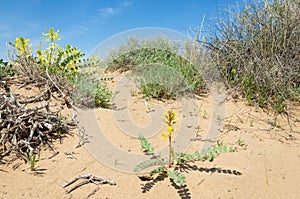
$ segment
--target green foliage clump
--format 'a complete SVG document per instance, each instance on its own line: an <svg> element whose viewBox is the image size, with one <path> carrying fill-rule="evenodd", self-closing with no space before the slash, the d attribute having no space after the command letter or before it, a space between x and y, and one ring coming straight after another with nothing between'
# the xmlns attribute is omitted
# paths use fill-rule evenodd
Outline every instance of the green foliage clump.
<svg viewBox="0 0 300 199"><path fill-rule="evenodd" d="M58 43L61 39L59 36L59 31L54 32L54 28L47 29L47 33L42 33L45 41L49 43L46 49L42 50L42 43L40 43L36 52L38 56L38 64L42 65L44 68L48 67L50 74L58 74L72 81L77 73L78 71L78 67L77 63L81 62L81 59L84 55L80 50L75 47L73 47L69 44L65 45L65 48L61 48Z"/></svg>
<svg viewBox="0 0 300 199"><path fill-rule="evenodd" d="M15 71L13 70L12 65L8 62L6 62L2 59L0 59L0 81L2 77L7 76L5 75L11 76L15 75Z"/></svg>
<svg viewBox="0 0 300 199"><path fill-rule="evenodd" d="M16 57L13 62L17 68L22 74L31 76L35 75L34 72L38 72L40 70L46 71L51 75L59 75L67 80L73 82L78 70L76 63L80 62L80 60L84 55L80 50L75 47L73 47L69 44L66 45L65 48L61 48L58 42L62 39L59 36L59 31L55 31L53 27L49 29L47 29L47 33L42 33L45 41L49 45L44 49L42 49L42 42L40 42L34 55L32 51L32 44L29 43L31 39L26 39L22 37L15 39L14 43L10 42L10 45L14 47L16 51ZM28 64L32 64L31 66Z"/></svg>
<svg viewBox="0 0 300 199"><path fill-rule="evenodd" d="M143 152L149 153L153 153L154 152L154 148L142 134L141 135L140 133L138 138L141 144L141 149L142 147Z"/></svg>
<svg viewBox="0 0 300 199"><path fill-rule="evenodd" d="M135 38L131 38L125 43L121 45L119 49L111 52L107 61L108 63L108 70L112 71L117 70L122 71L133 70L139 74L139 82L141 91L146 97L161 98L174 98L178 95L177 90L181 89L183 83L185 85L185 89L189 89L195 92L199 92L204 89L205 85L201 74L197 68L191 63L180 55L178 46L172 42L168 38L161 36L157 36L159 37L142 40ZM178 84L177 80L181 80Z"/></svg>
<svg viewBox="0 0 300 199"><path fill-rule="evenodd" d="M29 163L31 170L31 171L35 171L36 169L36 163L42 160L44 160L44 158L39 158L35 157L38 156L32 152L30 152L24 155L22 155L22 158L27 162L25 163Z"/></svg>
<svg viewBox="0 0 300 199"><path fill-rule="evenodd" d="M42 34L47 45L43 50L41 41L34 54L32 51L32 44L29 44L30 40L22 37L15 39L14 43L10 42L10 45L14 47L15 51L15 57L13 57L12 68L19 74L28 77L33 80L41 83L47 80L45 83L50 84L50 87L53 87L61 92L60 94L64 93L72 96L76 104L82 104L87 102L85 101L93 102L95 106L107 107L110 105L111 97L111 93L107 88L105 82L95 78L92 73L82 72L79 70L87 67L91 68L95 68L99 62L96 58L84 59L81 50L68 44L66 44L64 48L60 47L59 40L60 42L59 30L55 31L54 28L49 28L47 32Z"/></svg>
<svg viewBox="0 0 300 199"><path fill-rule="evenodd" d="M210 34L209 38L204 43L208 44L208 48L213 59L214 64L218 67L228 87L238 91L251 103L257 104L261 107L266 108L272 107L278 114L287 111L287 106L289 101L300 101L300 59L299 55L300 51L300 42L299 38L300 32L300 15L299 2L294 0L281 0L265 1L259 0L245 5L244 9L236 11L228 10L228 15L217 23L214 34Z"/></svg>

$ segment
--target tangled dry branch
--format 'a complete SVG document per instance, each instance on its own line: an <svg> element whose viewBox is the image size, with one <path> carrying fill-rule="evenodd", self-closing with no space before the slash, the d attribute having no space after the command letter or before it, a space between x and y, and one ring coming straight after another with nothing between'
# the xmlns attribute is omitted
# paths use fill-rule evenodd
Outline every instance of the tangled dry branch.
<svg viewBox="0 0 300 199"><path fill-rule="evenodd" d="M70 126L64 117L60 113L61 110L52 111L50 102L51 92L47 87L39 94L30 98L23 98L19 95L12 93L9 84L9 80L4 79L0 84L0 158L8 155L12 152L17 152L21 157L28 156L28 154L33 154L37 152L41 144L47 144L51 147L50 143L53 138L59 138L63 133L67 132Z"/></svg>

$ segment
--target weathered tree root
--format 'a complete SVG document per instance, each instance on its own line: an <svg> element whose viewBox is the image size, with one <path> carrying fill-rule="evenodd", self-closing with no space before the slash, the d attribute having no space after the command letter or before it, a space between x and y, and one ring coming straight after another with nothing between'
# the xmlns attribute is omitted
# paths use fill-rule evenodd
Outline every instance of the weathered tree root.
<svg viewBox="0 0 300 199"><path fill-rule="evenodd" d="M91 174L87 174L85 175L81 175L72 180L63 186L63 188L65 188L69 186L74 183L80 179L88 179L84 181L83 181L71 188L72 189L67 190L67 194L71 193L73 191L81 186L82 186L89 183L93 183L99 185L99 184L103 184L116 185L115 181L113 180L109 180L104 178L100 176L95 176ZM89 197L94 194L99 190L94 191L87 197Z"/></svg>

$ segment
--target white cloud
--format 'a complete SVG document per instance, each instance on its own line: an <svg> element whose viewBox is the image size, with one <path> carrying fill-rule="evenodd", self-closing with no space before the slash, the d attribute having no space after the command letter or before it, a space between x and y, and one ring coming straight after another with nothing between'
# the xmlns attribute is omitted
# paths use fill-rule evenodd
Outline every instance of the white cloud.
<svg viewBox="0 0 300 199"><path fill-rule="evenodd" d="M107 7L109 8L104 8L100 9L100 16L105 17L111 16L116 14L119 13L120 9L121 8L117 8Z"/></svg>
<svg viewBox="0 0 300 199"><path fill-rule="evenodd" d="M125 7L131 6L133 3L130 1L124 1L121 3L116 7L112 7L102 8L99 10L101 18L102 17L107 17L115 15L121 13L123 10L124 12Z"/></svg>
<svg viewBox="0 0 300 199"><path fill-rule="evenodd" d="M129 6L133 4L131 1L125 1L121 3L120 2L120 6L125 7Z"/></svg>

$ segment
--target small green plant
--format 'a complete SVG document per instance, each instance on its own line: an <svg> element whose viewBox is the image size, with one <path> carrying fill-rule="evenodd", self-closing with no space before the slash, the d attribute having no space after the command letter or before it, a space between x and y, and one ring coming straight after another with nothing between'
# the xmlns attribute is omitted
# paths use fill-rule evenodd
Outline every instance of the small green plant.
<svg viewBox="0 0 300 199"><path fill-rule="evenodd" d="M202 118L203 116L203 119L208 119L208 114L206 110L204 110L203 114Z"/></svg>
<svg viewBox="0 0 300 199"><path fill-rule="evenodd" d="M62 140L62 138L64 137L64 133L65 135L68 131L67 127L70 123L66 121L66 117L64 116L60 113L59 112L58 116L56 135L60 140L61 142Z"/></svg>
<svg viewBox="0 0 300 199"><path fill-rule="evenodd" d="M244 143L246 142L245 141L239 138L237 141L238 146L242 147L243 150L246 150L248 145Z"/></svg>
<svg viewBox="0 0 300 199"><path fill-rule="evenodd" d="M141 147L143 151L143 152L148 153L152 153L154 152L154 148L142 134L139 134L138 140L140 141Z"/></svg>
<svg viewBox="0 0 300 199"><path fill-rule="evenodd" d="M131 96L134 97L132 96L137 96L138 93L137 90L131 90L130 93Z"/></svg>
<svg viewBox="0 0 300 199"><path fill-rule="evenodd" d="M168 141L168 161L166 161L159 155L154 156L150 159L143 162L136 166L134 170L135 172L139 172L149 167L158 166L158 167L154 169L150 172L150 176L160 173L164 173L178 186L184 186L186 183L186 178L182 172L181 173L181 168L186 164L190 162L199 161L213 161L220 153L227 152L232 152L236 151L236 147L232 147L223 146L223 144L219 142L214 146L207 149L202 149L201 153L197 151L194 153L190 154L179 152L181 153L174 152L172 145L172 136L176 129L174 126L178 121L175 111L170 110L165 114L164 121L167 126L167 132L162 132L162 138ZM140 135L139 138L142 148L143 152L149 152L150 149L154 154L154 149L144 136Z"/></svg>
<svg viewBox="0 0 300 199"><path fill-rule="evenodd" d="M36 154L35 154L31 152L27 153L26 155L22 155L23 159L27 162L25 163L29 163L30 165L31 171L35 171L35 167L36 163L42 160L44 160L44 158L42 158L36 159Z"/></svg>
<svg viewBox="0 0 300 199"><path fill-rule="evenodd" d="M93 106L105 108L109 108L111 104L112 94L112 92L107 88L106 83L105 81L100 80L93 78L88 74L78 74L75 83L76 92L72 94L73 100L76 105L81 104L89 106Z"/></svg>
<svg viewBox="0 0 300 199"><path fill-rule="evenodd" d="M12 69L12 65L9 63L2 60L4 59L0 59L0 81L2 77L8 75L8 76L12 76L15 75L15 71Z"/></svg>

